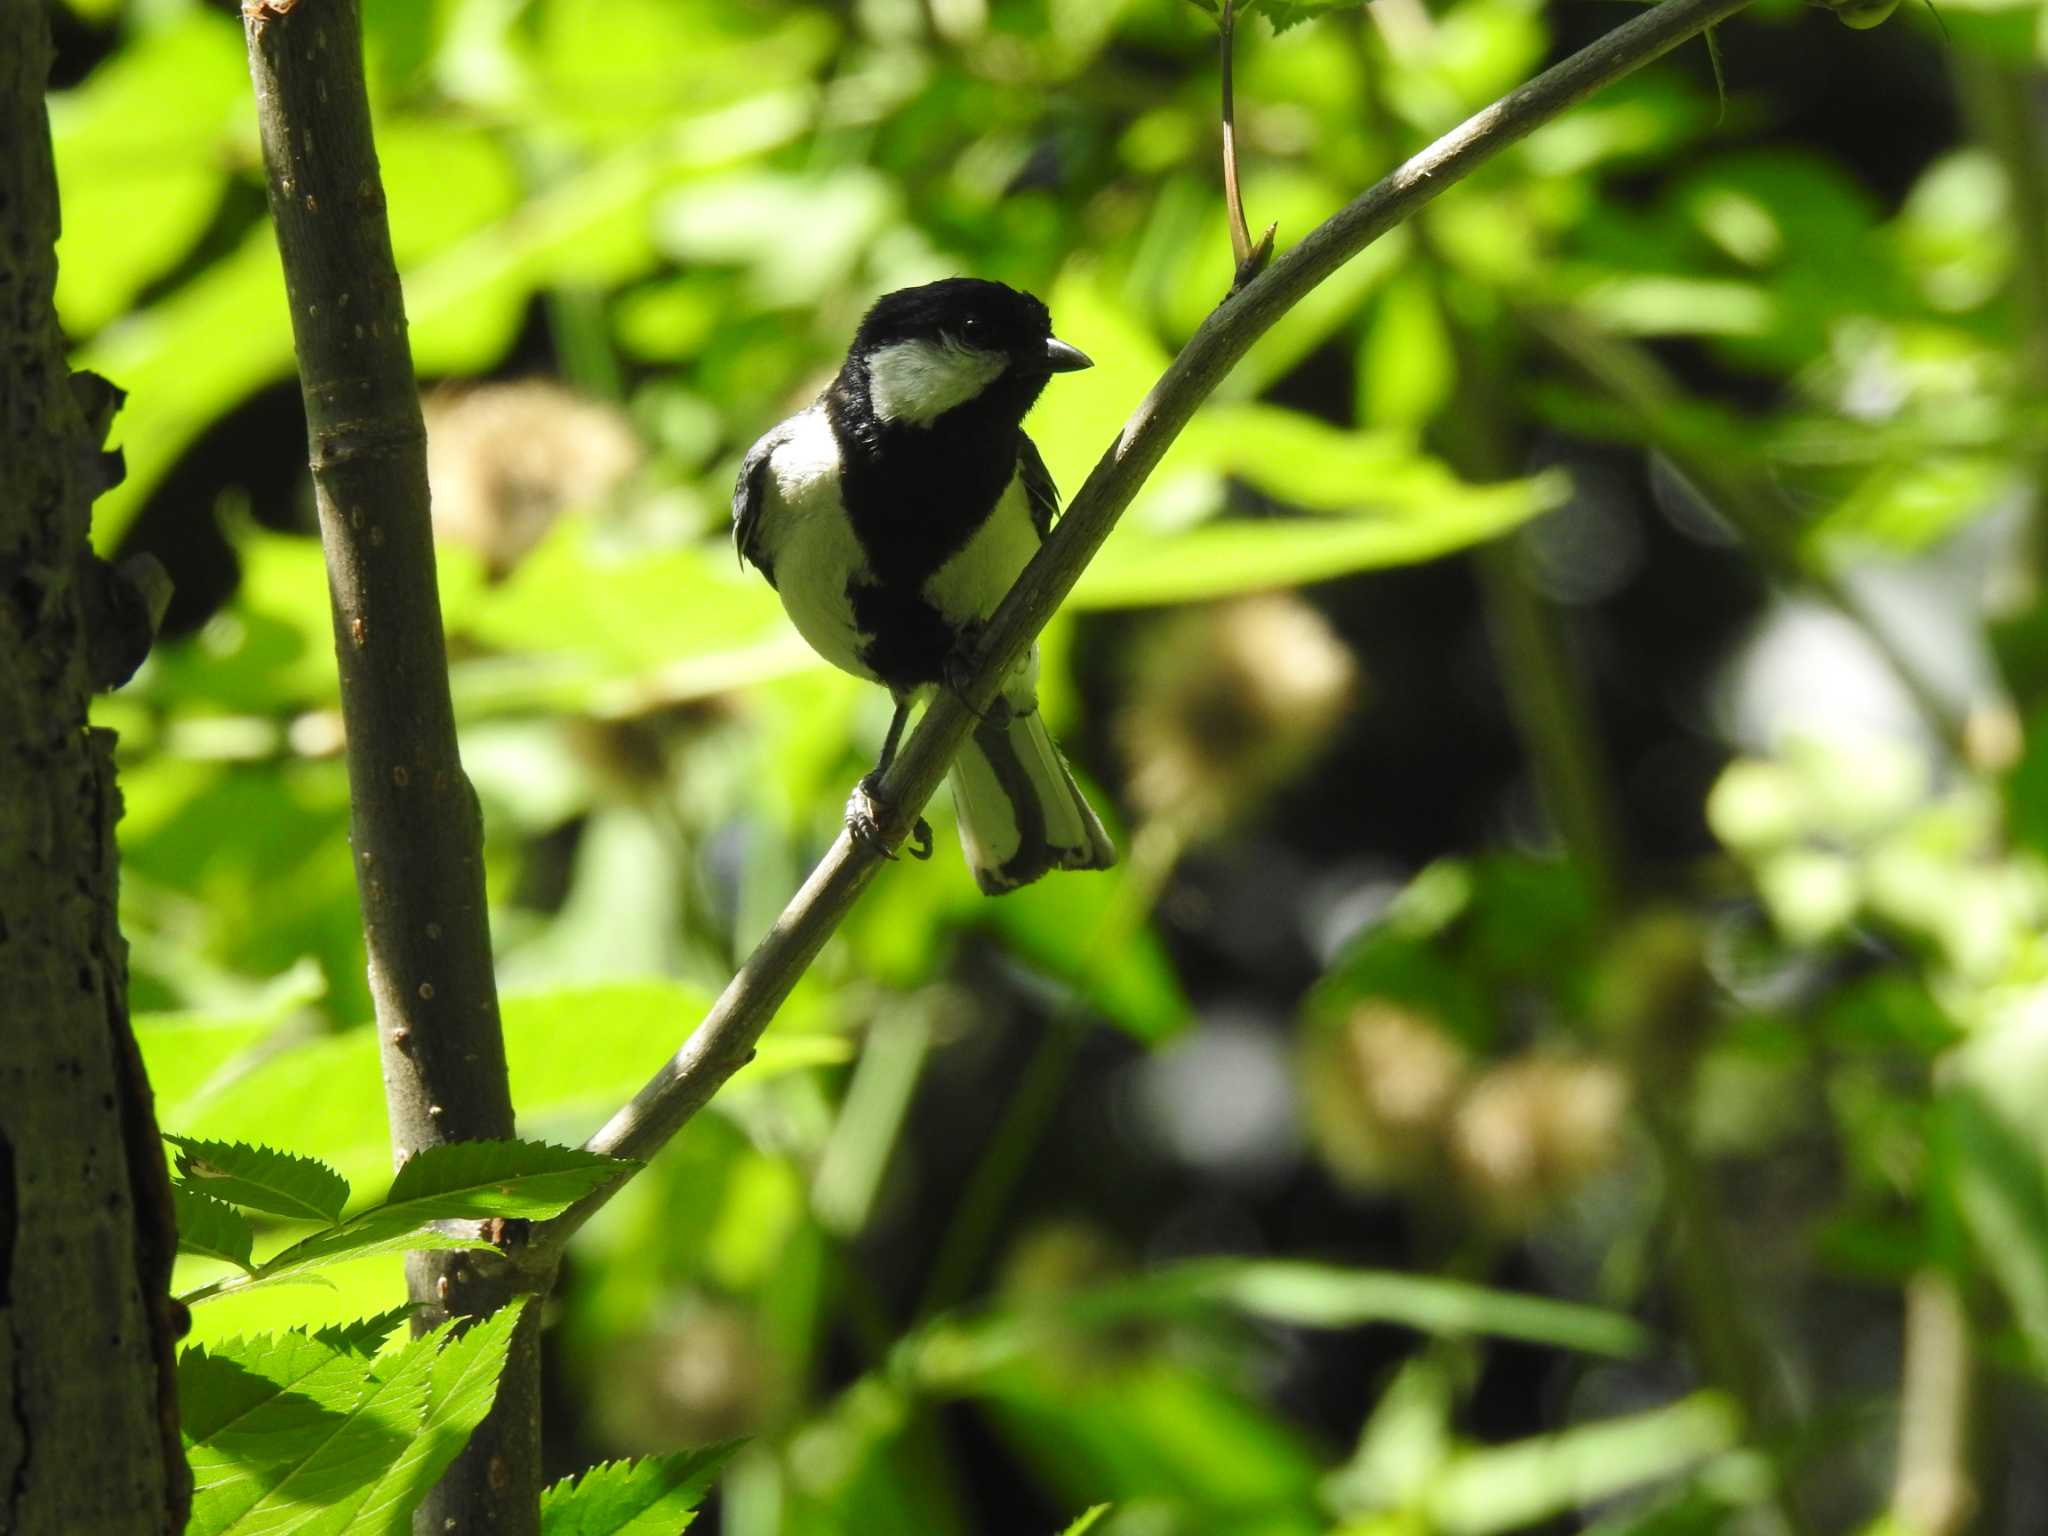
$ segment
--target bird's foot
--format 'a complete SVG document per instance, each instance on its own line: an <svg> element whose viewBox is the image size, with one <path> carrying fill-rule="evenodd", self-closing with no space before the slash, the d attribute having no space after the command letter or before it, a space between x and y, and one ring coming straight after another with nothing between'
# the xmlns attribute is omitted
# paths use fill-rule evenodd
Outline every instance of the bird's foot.
<svg viewBox="0 0 2048 1536"><path fill-rule="evenodd" d="M977 623L961 630L958 642L942 664L943 683L981 725L1006 723L1010 709L999 693L986 709L976 709L971 696L980 660L979 651L984 625Z"/></svg>
<svg viewBox="0 0 2048 1536"><path fill-rule="evenodd" d="M899 856L887 843L881 828L881 807L878 795L880 774L871 773L859 781L850 795L845 814L845 823L854 842L871 847L884 858L894 861ZM913 857L921 861L931 858L933 843L932 834L928 822L921 815L914 823L908 846Z"/></svg>

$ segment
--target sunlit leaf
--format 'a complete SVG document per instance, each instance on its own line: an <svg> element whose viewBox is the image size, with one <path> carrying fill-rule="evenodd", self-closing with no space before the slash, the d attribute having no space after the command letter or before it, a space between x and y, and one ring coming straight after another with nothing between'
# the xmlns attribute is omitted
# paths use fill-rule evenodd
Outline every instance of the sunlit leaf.
<svg viewBox="0 0 2048 1536"><path fill-rule="evenodd" d="M118 315L144 285L163 274L201 237L225 193L235 140L254 137L247 70L240 30L218 14L195 10L168 25L142 29L130 45L118 50L77 89L50 97L52 139L63 204L63 230L58 245L57 308L71 334L87 336Z"/></svg>
<svg viewBox="0 0 2048 1536"><path fill-rule="evenodd" d="M339 1174L317 1160L247 1143L199 1140L167 1133L164 1139L178 1148L177 1171L200 1193L217 1200L292 1219L331 1223L339 1218L350 1188Z"/></svg>
<svg viewBox="0 0 2048 1536"><path fill-rule="evenodd" d="M410 1441L369 1487L302 1528L299 1536L409 1536L412 1514L456 1457L493 1404L513 1335L529 1302L520 1297L450 1341L433 1354L424 1411ZM444 1333L445 1328L407 1347L408 1356Z"/></svg>
<svg viewBox="0 0 2048 1536"><path fill-rule="evenodd" d="M680 1454L601 1464L547 1488L542 1497L542 1536L673 1536L692 1525L695 1510L740 1442L730 1442Z"/></svg>
<svg viewBox="0 0 2048 1536"><path fill-rule="evenodd" d="M1522 1529L1652 1481L1677 1474L1739 1444L1742 1419L1733 1404L1717 1393L1700 1393L1663 1408L1583 1425L1508 1445L1467 1448L1453 1458L1424 1500L1432 1529L1454 1536L1487 1536Z"/></svg>
<svg viewBox="0 0 2048 1536"><path fill-rule="evenodd" d="M1148 537L1127 531L1110 540L1075 588L1075 601L1083 607L1120 607L1191 601L1328 580L1366 570L1436 558L1506 532L1563 498L1564 482L1549 477L1505 486L1469 489L1447 498L1433 516L1331 518L1218 522L1173 535Z"/></svg>
<svg viewBox="0 0 2048 1536"><path fill-rule="evenodd" d="M182 1252L228 1261L249 1270L254 1233L248 1218L228 1205L198 1192L187 1184L172 1184L173 1211L178 1233L178 1247Z"/></svg>

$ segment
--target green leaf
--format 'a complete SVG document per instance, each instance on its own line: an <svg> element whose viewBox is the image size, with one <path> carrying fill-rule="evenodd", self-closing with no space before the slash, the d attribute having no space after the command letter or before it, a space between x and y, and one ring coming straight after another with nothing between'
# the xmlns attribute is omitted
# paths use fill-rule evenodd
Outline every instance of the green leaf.
<svg viewBox="0 0 2048 1536"><path fill-rule="evenodd" d="M433 1360L423 1419L404 1449L361 1498L305 1527L300 1536L408 1536L412 1513L450 1465L493 1404L512 1338L528 1302L520 1297L443 1346ZM409 1347L416 1351L425 1340Z"/></svg>
<svg viewBox="0 0 2048 1536"><path fill-rule="evenodd" d="M491 1246L480 1239L431 1231L430 1222L494 1218L543 1219L561 1214L571 1203L637 1164L546 1143L473 1141L447 1144L416 1154L399 1172L385 1201L282 1251L260 1267L253 1284L293 1278L338 1261L393 1250L481 1249Z"/></svg>
<svg viewBox="0 0 2048 1536"><path fill-rule="evenodd" d="M1249 1313L1300 1327L1342 1329L1377 1322L1397 1322L1431 1333L1492 1335L1615 1357L1639 1355L1650 1341L1643 1327L1623 1315L1591 1307L1425 1276L1352 1270L1309 1263L1274 1261L1222 1265L1212 1277L1192 1276L1200 1293Z"/></svg>
<svg viewBox="0 0 2048 1536"><path fill-rule="evenodd" d="M1360 419L1383 427L1396 426L1419 430L1450 402L1458 381L1458 364L1452 339L1431 280L1419 270L1399 274L1380 295L1364 334L1359 359Z"/></svg>
<svg viewBox="0 0 2048 1536"><path fill-rule="evenodd" d="M1505 532L1561 501L1568 489L1562 476L1546 476L1493 487L1469 487L1430 516L1317 518L1219 521L1168 537L1126 532L1107 543L1075 587L1074 602L1083 608L1113 608L1193 601L1332 579L1349 573L1434 559Z"/></svg>
<svg viewBox="0 0 2048 1536"><path fill-rule="evenodd" d="M137 1012L133 1022L150 1085L156 1097L158 1123L189 1127L211 1097L235 1076L237 1070L293 1013L317 1001L326 991L325 979L316 963L304 959L260 989L244 1006L201 1012ZM137 810L132 793L123 838L138 837ZM189 802L179 801L180 813Z"/></svg>
<svg viewBox="0 0 2048 1536"><path fill-rule="evenodd" d="M381 1213L386 1218L403 1217L412 1222L499 1217L545 1219L558 1215L576 1200L639 1165L574 1148L524 1141L461 1141L428 1149L410 1158L398 1172Z"/></svg>
<svg viewBox="0 0 2048 1536"><path fill-rule="evenodd" d="M184 1184L174 1183L171 1188L179 1251L232 1263L250 1272L254 1229L244 1214Z"/></svg>
<svg viewBox="0 0 2048 1536"><path fill-rule="evenodd" d="M177 1372L181 1425L194 1478L194 1501L189 1536L219 1536L287 1475L290 1464L312 1447L328 1442L361 1401L371 1379L368 1359L297 1332L186 1349L179 1357Z"/></svg>
<svg viewBox="0 0 2048 1536"><path fill-rule="evenodd" d="M415 1309L414 1304L406 1303L366 1318L313 1330L311 1335L315 1340L339 1350L367 1357L375 1356L392 1333L412 1316Z"/></svg>
<svg viewBox="0 0 2048 1536"><path fill-rule="evenodd" d="M1523 1529L1660 1478L1669 1477L1739 1444L1742 1419L1732 1403L1717 1393L1703 1392L1657 1409L1588 1424L1502 1446L1472 1447L1453 1457L1426 1495L1427 1528L1451 1536L1488 1536Z"/></svg>
<svg viewBox="0 0 2048 1536"><path fill-rule="evenodd" d="M1256 10L1265 15L1271 23L1276 34L1309 20L1338 11L1362 8L1367 0L1251 0L1242 7L1245 12Z"/></svg>
<svg viewBox="0 0 2048 1536"><path fill-rule="evenodd" d="M267 1339L239 1352L254 1359L255 1370L230 1347L211 1356L195 1374L201 1390L218 1394L239 1384L244 1398L233 1416L208 1432L186 1427L196 1489L190 1536L293 1536L344 1529L336 1511L354 1509L418 1441L434 1367L452 1324L445 1324L388 1359L373 1362L300 1335L289 1335L282 1349Z"/></svg>
<svg viewBox="0 0 2048 1536"><path fill-rule="evenodd" d="M244 151L235 140L246 137L249 100L247 69L240 32L222 17L193 11L166 25L141 28L76 90L53 93L50 99L52 141L63 206L56 302L67 332L82 337L119 315L141 288L169 271L204 233L227 188L230 169Z"/></svg>
<svg viewBox="0 0 2048 1536"><path fill-rule="evenodd" d="M239 1436L257 1437L288 1432L293 1424L317 1418L319 1411L342 1409L355 1400L369 1372L369 1362L359 1351L296 1330L280 1334L231 1339L212 1346L193 1346L180 1353L177 1370L181 1431L189 1444L229 1445Z"/></svg>
<svg viewBox="0 0 2048 1536"><path fill-rule="evenodd" d="M742 1442L733 1441L671 1456L602 1464L547 1488L542 1497L542 1536L672 1536L686 1528L719 1471Z"/></svg>
<svg viewBox="0 0 2048 1536"><path fill-rule="evenodd" d="M979 1379L1002 1366L1031 1356L1061 1331L1112 1329L1136 1320L1199 1316L1223 1307L1298 1327L1341 1330L1376 1323L1398 1323L1430 1334L1499 1336L1619 1358L1637 1355L1647 1346L1647 1333L1631 1319L1595 1308L1424 1276L1350 1269L1293 1261L1202 1260L1168 1266L1153 1273L1069 1293L1039 1305L1014 1305L959 1322L935 1326L917 1339L908 1357L923 1380L941 1387Z"/></svg>
<svg viewBox="0 0 2048 1536"><path fill-rule="evenodd" d="M302 1240L264 1261L248 1281L234 1280L182 1298L189 1304L270 1284L303 1283L321 1269L340 1263L395 1252L436 1251L483 1251L493 1246L481 1237L455 1235L430 1228L359 1226L352 1222Z"/></svg>
<svg viewBox="0 0 2048 1536"><path fill-rule="evenodd" d="M514 203L456 239L433 204L400 203L405 187L388 185L415 361L421 374L456 374L486 369L513 339L534 288L556 281L614 282L655 259L645 231L652 201L679 173L744 159L800 137L811 120L807 93L777 87L717 111L688 116L648 129L643 107L631 116L639 140L552 182L543 194ZM112 549L148 496L195 437L226 411L269 382L289 376L292 360L289 318L273 233L266 223L253 230L236 249L124 326L108 328L74 362L120 382L131 394L122 422L129 478L97 502L92 532L97 548ZM445 178L427 194L450 203L452 188ZM486 211L471 198L457 199L472 219ZM614 84L599 96L609 103L619 96ZM393 132L381 125L380 144Z"/></svg>
<svg viewBox="0 0 2048 1536"><path fill-rule="evenodd" d="M1095 1505L1076 1518L1064 1531L1063 1536L1083 1536L1094 1528L1109 1511L1112 1505L1105 1503Z"/></svg>
<svg viewBox="0 0 2048 1536"><path fill-rule="evenodd" d="M663 979L573 984L532 991L509 991L502 999L508 1068L524 1123L590 1109L608 1113L647 1079L709 1008L713 997L701 987ZM777 1029L760 1042L761 1054L748 1070L758 1074L845 1063L853 1057L852 1043L841 1034L807 1034ZM577 1042L573 1051L562 1048L568 1039Z"/></svg>
<svg viewBox="0 0 2048 1536"><path fill-rule="evenodd" d="M178 1148L177 1171L197 1190L214 1199L294 1220L332 1223L338 1220L349 1195L349 1184L336 1172L318 1160L263 1147L165 1134L164 1139Z"/></svg>
<svg viewBox="0 0 2048 1536"><path fill-rule="evenodd" d="M508 1066L522 1119L569 1139L578 1138L645 1082L707 1010L712 996L700 987L667 979L643 978L505 994L503 1008ZM363 1027L278 1050L204 1094L194 1111L166 1120L187 1134L267 1140L317 1153L363 1189L374 1189L389 1167L376 1032ZM760 1043L758 1058L743 1071L752 1079L848 1060L852 1049L844 1036L797 1033L778 1024ZM153 1081L157 1063L188 1042L213 1038L207 1031L150 1032L142 1038ZM161 1037L169 1042L161 1052L152 1043ZM577 1049L562 1048L573 1037Z"/></svg>

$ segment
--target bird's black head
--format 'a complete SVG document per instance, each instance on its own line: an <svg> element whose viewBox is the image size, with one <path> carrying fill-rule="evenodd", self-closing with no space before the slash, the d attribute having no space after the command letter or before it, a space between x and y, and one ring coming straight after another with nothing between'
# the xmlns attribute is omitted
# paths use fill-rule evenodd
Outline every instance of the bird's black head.
<svg viewBox="0 0 2048 1536"><path fill-rule="evenodd" d="M854 338L846 366L862 375L876 418L922 426L963 405L979 400L1020 420L1052 374L1091 366L1084 354L1052 336L1050 314L1039 298L999 283L969 278L951 278L885 295L869 310Z"/></svg>

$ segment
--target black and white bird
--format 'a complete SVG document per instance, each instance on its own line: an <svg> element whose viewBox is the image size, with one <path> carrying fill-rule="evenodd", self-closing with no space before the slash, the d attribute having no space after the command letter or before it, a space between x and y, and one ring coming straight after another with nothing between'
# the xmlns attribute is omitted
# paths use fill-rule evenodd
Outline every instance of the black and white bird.
<svg viewBox="0 0 2048 1536"><path fill-rule="evenodd" d="M875 835L874 785L895 755L911 707L941 684L1047 535L1057 508L1057 488L1021 423L1053 374L1090 367L1089 358L1052 335L1049 312L1038 298L995 282L955 278L887 294L862 319L841 370L816 403L761 436L744 460L734 497L735 545L775 588L796 629L824 660L891 690L896 706L877 767L855 790L846 815L857 837ZM1035 647L1015 668L953 764L950 779L964 853L981 889L993 895L1027 884L1054 869L1101 869L1115 862L1114 848L1037 712Z"/></svg>

